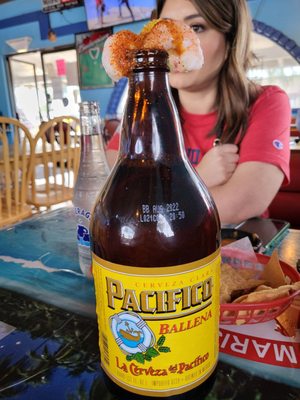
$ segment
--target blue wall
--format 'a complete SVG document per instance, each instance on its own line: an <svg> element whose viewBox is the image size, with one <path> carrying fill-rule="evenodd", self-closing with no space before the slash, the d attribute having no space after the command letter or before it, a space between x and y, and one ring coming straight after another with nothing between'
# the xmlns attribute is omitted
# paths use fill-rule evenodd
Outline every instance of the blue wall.
<svg viewBox="0 0 300 400"><path fill-rule="evenodd" d="M263 22L284 33L288 37L294 40L300 46L300 0L247 0L251 11L252 17L256 20Z"/></svg>
<svg viewBox="0 0 300 400"><path fill-rule="evenodd" d="M42 0L15 0L10 2L0 5L0 110L6 115L11 115L11 110L9 96L9 90L7 82L6 56L15 52L5 43L6 40L25 36L29 36L33 38L32 42L30 46L30 50L57 48L58 46L68 45L75 46L75 32L83 32L87 30L86 17L84 7L79 7L63 11L62 13L56 12L48 15L41 12L42 8ZM300 45L300 25L299 21L300 11L300 0L249 0L248 2L252 15L255 20L263 22L275 28L280 31ZM104 89L85 90L81 91L82 100L95 100L100 102L102 114L104 116L113 88L102 88ZM129 29L135 32L139 32L145 21L132 24L116 26L115 31L122 29ZM58 37L55 43L50 42L47 38L47 34L49 26L49 17L52 28L56 31ZM18 25L13 25L15 21Z"/></svg>

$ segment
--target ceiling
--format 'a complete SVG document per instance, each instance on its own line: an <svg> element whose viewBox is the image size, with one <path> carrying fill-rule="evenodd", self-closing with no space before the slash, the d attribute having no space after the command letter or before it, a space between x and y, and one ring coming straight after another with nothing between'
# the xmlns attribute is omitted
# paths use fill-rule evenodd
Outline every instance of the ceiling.
<svg viewBox="0 0 300 400"><path fill-rule="evenodd" d="M252 35L251 46L257 58L262 62L273 64L273 63L285 65L298 65L297 61L284 49L276 43L268 38L262 35L253 32Z"/></svg>

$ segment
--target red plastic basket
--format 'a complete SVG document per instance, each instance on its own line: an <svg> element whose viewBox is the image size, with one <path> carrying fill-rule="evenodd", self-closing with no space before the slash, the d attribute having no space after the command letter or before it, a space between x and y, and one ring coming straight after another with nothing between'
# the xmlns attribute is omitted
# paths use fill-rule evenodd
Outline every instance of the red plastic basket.
<svg viewBox="0 0 300 400"><path fill-rule="evenodd" d="M300 290L287 296L270 302L254 303L231 303L221 304L220 309L220 324L225 325L232 325L253 324L266 322L275 318L288 308L293 301L295 296L300 295ZM281 266L284 274L291 279L292 283L300 280L300 276L295 268L282 261L280 261ZM267 263L270 257L265 255L257 254L258 261L263 264Z"/></svg>

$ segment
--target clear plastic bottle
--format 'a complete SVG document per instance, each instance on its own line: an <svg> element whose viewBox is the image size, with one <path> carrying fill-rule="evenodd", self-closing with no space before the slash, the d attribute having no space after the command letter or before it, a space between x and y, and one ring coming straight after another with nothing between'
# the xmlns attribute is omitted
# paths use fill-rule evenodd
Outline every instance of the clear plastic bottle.
<svg viewBox="0 0 300 400"><path fill-rule="evenodd" d="M99 110L99 106L97 102L81 102L80 107L81 141L81 152L79 169L74 191L73 201L75 213L77 221L77 235L79 258L80 267L84 275L90 278L92 277L91 270L91 255L90 246L89 227L91 212L98 194L109 174L109 169L106 161L101 130L101 120Z"/></svg>

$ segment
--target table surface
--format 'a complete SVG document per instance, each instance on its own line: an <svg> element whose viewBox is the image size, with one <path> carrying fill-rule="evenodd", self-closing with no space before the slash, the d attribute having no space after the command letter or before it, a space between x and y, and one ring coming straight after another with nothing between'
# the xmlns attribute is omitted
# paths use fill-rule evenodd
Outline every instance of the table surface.
<svg viewBox="0 0 300 400"><path fill-rule="evenodd" d="M291 265L295 266L296 267L300 259L300 230L290 229L289 230L288 234L284 237L278 247L279 251L279 255L280 259Z"/></svg>
<svg viewBox="0 0 300 400"><path fill-rule="evenodd" d="M107 389L99 363L99 358L93 282L82 275L79 267L76 240L76 225L72 208L64 208L38 215L24 222L0 231L0 320L0 370L5 371L0 374L0 399L21 399L66 400L85 399L110 400L119 399ZM271 369L265 368L266 376L262 373L256 373L250 364L239 368L226 357L220 357L214 385L206 400L222 399L233 400L300 400L300 384L279 383L280 379L270 376ZM279 245L279 252L282 259L295 266L300 256L300 231L290 230ZM299 375L299 369L290 372Z"/></svg>

